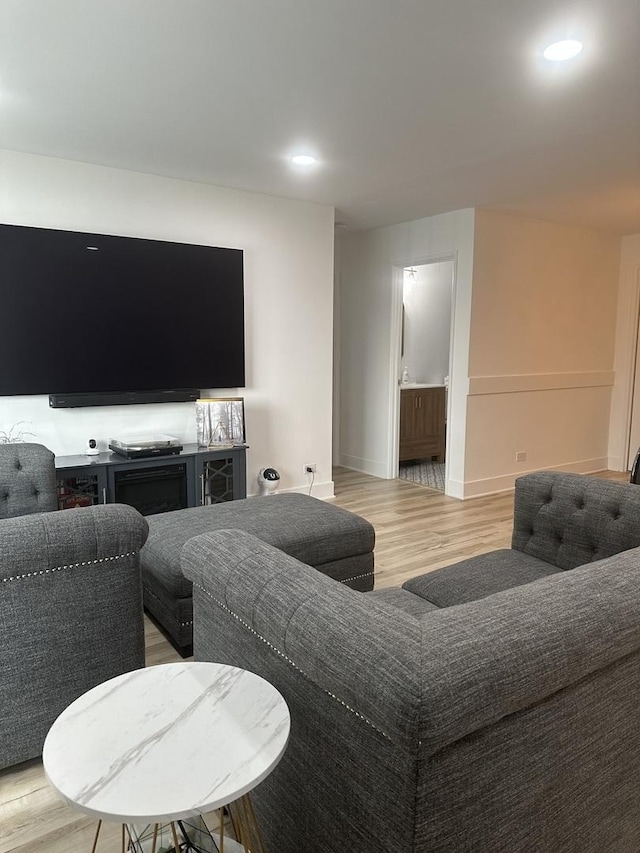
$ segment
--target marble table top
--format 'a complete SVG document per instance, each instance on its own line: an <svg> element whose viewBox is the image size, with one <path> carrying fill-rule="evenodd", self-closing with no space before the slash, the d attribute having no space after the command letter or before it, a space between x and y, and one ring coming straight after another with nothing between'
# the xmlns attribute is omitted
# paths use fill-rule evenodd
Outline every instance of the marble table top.
<svg viewBox="0 0 640 853"><path fill-rule="evenodd" d="M255 674L234 667L212 663L173 663L129 672L97 686L72 703L54 722L44 743L43 764L48 781L66 801L83 812L99 818L126 823L143 822L166 822L205 813L235 800L261 782L278 763L286 747L291 721L286 703L276 688Z"/></svg>

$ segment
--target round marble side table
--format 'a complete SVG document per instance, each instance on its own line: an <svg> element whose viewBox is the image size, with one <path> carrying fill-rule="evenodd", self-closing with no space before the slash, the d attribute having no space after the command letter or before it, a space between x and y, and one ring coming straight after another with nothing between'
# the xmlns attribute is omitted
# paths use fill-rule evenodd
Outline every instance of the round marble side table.
<svg viewBox="0 0 640 853"><path fill-rule="evenodd" d="M264 679L243 669L212 663L174 663L133 671L105 682L76 699L54 722L43 745L43 765L48 782L70 805L99 819L92 850L96 851L102 820L122 823L122 850L158 853L162 850L238 851L239 846L226 837L221 813L220 834L214 840L200 816L227 805L238 840L247 853L263 853L264 847L248 793L267 776L278 763L286 747L291 723L288 708L280 693ZM170 848L161 840L165 832L170 840Z"/></svg>

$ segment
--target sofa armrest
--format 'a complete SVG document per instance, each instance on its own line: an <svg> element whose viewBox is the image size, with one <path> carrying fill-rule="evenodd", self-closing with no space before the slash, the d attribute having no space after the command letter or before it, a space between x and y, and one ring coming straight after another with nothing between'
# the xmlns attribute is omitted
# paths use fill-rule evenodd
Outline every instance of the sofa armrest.
<svg viewBox="0 0 640 853"><path fill-rule="evenodd" d="M38 755L51 722L73 700L93 686L116 675L144 666L144 636L139 551L147 536L147 521L132 507L115 504L24 516L0 521L0 634L3 639L3 654L0 663L0 706L4 709L0 725L0 768Z"/></svg>
<svg viewBox="0 0 640 853"><path fill-rule="evenodd" d="M417 788L418 829L415 849L457 851L469 849L482 853L508 849L517 853L555 853L560 850L587 853L640 851L640 797L638 789L640 666L640 549L634 549L590 565L554 575L471 603L428 614L424 621L424 702L420 725L421 764Z"/></svg>
<svg viewBox="0 0 640 853"><path fill-rule="evenodd" d="M24 576L70 568L76 564L86 564L121 559L139 551L146 540L148 529L147 521L133 508L125 505L112 504L61 511L34 514L0 520L0 580L5 583Z"/></svg>
<svg viewBox="0 0 640 853"><path fill-rule="evenodd" d="M419 696L416 661L420 659L420 621L336 581L241 530L225 530L204 534L187 541L181 552L182 573L194 583L194 653L197 659L220 660L220 654L229 651L220 647L217 632L221 619L230 620L239 635L250 636L275 654L278 659L377 730L398 743L412 743L415 735L416 707ZM210 611L214 631L208 628Z"/></svg>
<svg viewBox="0 0 640 853"><path fill-rule="evenodd" d="M425 653L422 668L425 690L419 737L427 753L432 754L455 741L542 703L560 692L570 690L590 678L594 697L600 689L598 679L619 663L640 658L640 547L568 572L562 572L476 601L432 612L423 620Z"/></svg>
<svg viewBox="0 0 640 853"><path fill-rule="evenodd" d="M417 768L417 725L421 692L417 676L420 658L420 621L368 595L351 589L244 532L231 530L205 534L187 542L182 551L182 571L193 583L195 658L239 666L263 676L283 694L291 713L291 732L286 752L275 771L251 793L268 849L291 853L307 850L351 850L362 853L380 848L380 839L391 838L396 853L409 853L412 847Z"/></svg>
<svg viewBox="0 0 640 853"><path fill-rule="evenodd" d="M196 656L218 653L215 621L224 613L235 625L237 635L251 634L319 687L335 696L401 744L415 736L427 754L533 705L632 654L640 653L640 549L633 549L568 573L561 573L466 604L435 610L417 619L378 602L375 598L348 590L253 537L239 531L223 531L194 538L182 548L182 570L194 583ZM205 629L197 618L215 610Z"/></svg>

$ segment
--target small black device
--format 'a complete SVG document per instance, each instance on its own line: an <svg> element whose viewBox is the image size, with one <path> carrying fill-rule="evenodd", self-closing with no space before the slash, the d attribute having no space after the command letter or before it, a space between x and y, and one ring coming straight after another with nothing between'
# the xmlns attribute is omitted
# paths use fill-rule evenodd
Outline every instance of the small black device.
<svg viewBox="0 0 640 853"><path fill-rule="evenodd" d="M122 448L110 443L109 448L115 453L127 459L149 458L153 457L177 455L183 450L183 446L179 445L170 447L144 448Z"/></svg>
<svg viewBox="0 0 640 853"><path fill-rule="evenodd" d="M279 471L272 467L266 467L259 470L257 477L257 479L261 495L272 495L277 493L280 479Z"/></svg>
<svg viewBox="0 0 640 853"><path fill-rule="evenodd" d="M119 439L111 439L108 446L113 452L127 459L134 459L176 455L182 451L183 447L177 438L165 435L153 435L155 436L134 437Z"/></svg>

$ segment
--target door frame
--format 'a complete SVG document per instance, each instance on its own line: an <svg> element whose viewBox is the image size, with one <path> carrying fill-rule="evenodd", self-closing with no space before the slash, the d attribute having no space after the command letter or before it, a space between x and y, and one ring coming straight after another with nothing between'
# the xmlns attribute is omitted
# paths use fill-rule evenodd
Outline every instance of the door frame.
<svg viewBox="0 0 640 853"><path fill-rule="evenodd" d="M389 425L390 445L388 449L387 468L387 476L390 480L399 476L399 434L401 347L404 268L415 267L446 262L451 263L452 269L450 334L449 341L449 385L447 391L445 471L445 495L450 495L450 462L453 436L451 418L453 391L456 381L453 355L455 346L455 328L457 285L457 254L452 252L410 258L407 262L393 263L392 274L391 326L388 381L389 385Z"/></svg>
<svg viewBox="0 0 640 853"><path fill-rule="evenodd" d="M636 267L635 272L634 305L633 317L635 321L632 333L629 381L627 392L627 409L625 421L625 434L623 446L622 462L625 470L630 472L633 461L629 459L632 451L631 442L634 409L634 405L638 406L640 412L640 399L636 399L636 384L638 377L640 354L640 267Z"/></svg>

